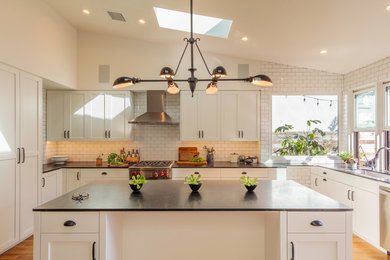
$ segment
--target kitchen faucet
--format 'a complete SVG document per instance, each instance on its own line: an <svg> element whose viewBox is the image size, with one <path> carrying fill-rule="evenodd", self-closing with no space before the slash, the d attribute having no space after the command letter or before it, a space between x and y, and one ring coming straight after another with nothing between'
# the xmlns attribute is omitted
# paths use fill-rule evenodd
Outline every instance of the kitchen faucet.
<svg viewBox="0 0 390 260"><path fill-rule="evenodd" d="M390 148L385 146L381 147L380 147L375 154L374 158L372 160L368 161L366 166L370 167L374 170L378 170L376 169L377 167L377 163L376 163L379 157L380 152L383 150L390 151Z"/></svg>

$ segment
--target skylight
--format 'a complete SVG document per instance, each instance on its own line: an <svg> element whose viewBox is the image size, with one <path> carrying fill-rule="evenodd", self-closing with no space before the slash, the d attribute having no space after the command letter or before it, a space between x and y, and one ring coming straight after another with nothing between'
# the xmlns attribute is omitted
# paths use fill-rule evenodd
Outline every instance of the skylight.
<svg viewBox="0 0 390 260"><path fill-rule="evenodd" d="M233 21L229 20L218 18L200 15L194 14L193 19L194 33L199 34L212 36L222 38L228 38L232 22ZM154 10L160 27L170 29L188 32L190 31L190 13L183 12L160 8L154 7Z"/></svg>

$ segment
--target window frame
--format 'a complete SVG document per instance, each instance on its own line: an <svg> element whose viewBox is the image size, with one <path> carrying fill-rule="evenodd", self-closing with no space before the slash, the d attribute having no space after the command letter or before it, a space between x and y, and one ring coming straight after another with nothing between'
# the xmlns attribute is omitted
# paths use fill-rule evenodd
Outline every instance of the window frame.
<svg viewBox="0 0 390 260"><path fill-rule="evenodd" d="M284 92L282 93L276 92L271 94L271 98L270 107L271 114L270 135L270 140L271 140L269 149L270 159L277 161L283 158L294 157L305 158L313 156L308 155L278 155L274 154L273 145L273 141L272 120L273 113L272 108L272 101L274 96L302 96L302 98L305 96L337 96L337 122L338 126L337 137L337 142L338 152L342 151L340 145L341 145L342 131L341 126L342 122L343 112L342 108L343 104L343 96L342 92L332 93L320 92L322 93L304 93ZM325 157L329 157L329 155L324 155ZM319 155L315 157L320 157Z"/></svg>
<svg viewBox="0 0 390 260"><path fill-rule="evenodd" d="M386 114L388 110L390 114L390 101L388 105L387 103L386 94L386 91L388 87L390 93L390 82L383 82L382 84L383 88L382 93L383 91L383 117L382 115L383 121L383 131L389 131L390 129L390 120L389 123L388 121L389 125L387 125L387 116Z"/></svg>
<svg viewBox="0 0 390 260"><path fill-rule="evenodd" d="M370 85L370 87L365 88L354 91L353 92L353 119L353 131L351 132L377 132L378 124L378 94L377 96L378 91L376 86L374 85ZM370 92L374 90L375 96L375 126L373 127L365 128L361 128L357 127L357 122L356 117L357 119L356 106L356 96L365 93Z"/></svg>

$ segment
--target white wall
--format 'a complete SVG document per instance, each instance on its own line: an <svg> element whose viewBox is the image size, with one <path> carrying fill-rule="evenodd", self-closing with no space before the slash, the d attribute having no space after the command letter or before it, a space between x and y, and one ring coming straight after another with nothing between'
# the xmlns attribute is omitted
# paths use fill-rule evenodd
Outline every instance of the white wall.
<svg viewBox="0 0 390 260"><path fill-rule="evenodd" d="M0 62L5 63L62 85L72 88L76 88L77 72L77 33L76 29L60 16L42 0L1 0L0 5Z"/></svg>

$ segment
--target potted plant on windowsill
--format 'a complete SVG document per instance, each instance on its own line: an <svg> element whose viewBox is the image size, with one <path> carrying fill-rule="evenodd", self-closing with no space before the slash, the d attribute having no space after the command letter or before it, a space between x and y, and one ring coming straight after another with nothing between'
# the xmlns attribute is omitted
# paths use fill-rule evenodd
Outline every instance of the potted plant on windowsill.
<svg viewBox="0 0 390 260"><path fill-rule="evenodd" d="M253 178L252 180L249 176L242 176L240 179L241 184L245 186L248 191L253 191L257 186L258 185L257 178Z"/></svg>
<svg viewBox="0 0 390 260"><path fill-rule="evenodd" d="M352 153L347 152L343 152L339 154L339 157L344 161L347 166L347 167L352 169L355 168L356 164L356 162L352 155Z"/></svg>
<svg viewBox="0 0 390 260"><path fill-rule="evenodd" d="M196 174L192 174L189 176L185 177L185 183L183 184L188 184L192 190L193 192L197 192L200 188L202 185L202 183L200 181L201 175L198 173L194 173ZM195 176L196 175L198 176Z"/></svg>
<svg viewBox="0 0 390 260"><path fill-rule="evenodd" d="M142 188L143 184L147 183L147 181L144 176L140 175L136 175L138 176L132 176L132 178L129 182L130 188L134 191L132 192L137 192Z"/></svg>

